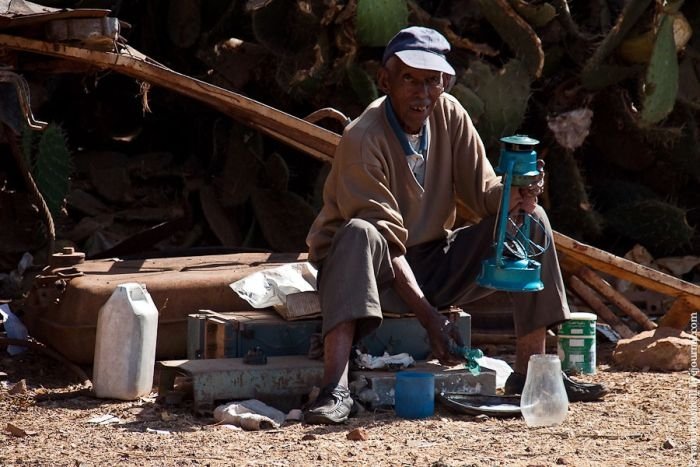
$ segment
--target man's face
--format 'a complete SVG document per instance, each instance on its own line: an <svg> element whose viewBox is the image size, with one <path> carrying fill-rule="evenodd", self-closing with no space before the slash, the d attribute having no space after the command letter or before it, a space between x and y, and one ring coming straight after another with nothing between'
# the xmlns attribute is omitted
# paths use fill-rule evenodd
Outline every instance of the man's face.
<svg viewBox="0 0 700 467"><path fill-rule="evenodd" d="M380 68L378 76L379 87L389 96L396 115L404 131L411 134L417 134L432 111L440 95L444 91L443 74L438 71L418 69L407 66L401 60L394 56L388 60L385 66Z"/></svg>

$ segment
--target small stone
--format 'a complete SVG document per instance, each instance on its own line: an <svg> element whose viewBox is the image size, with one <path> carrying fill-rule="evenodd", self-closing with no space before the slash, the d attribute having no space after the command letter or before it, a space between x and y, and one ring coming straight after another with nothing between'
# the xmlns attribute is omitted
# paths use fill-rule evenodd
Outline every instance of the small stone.
<svg viewBox="0 0 700 467"><path fill-rule="evenodd" d="M490 417L489 416L484 414L480 414L480 415L475 416L475 421L479 422L483 422L488 421Z"/></svg>
<svg viewBox="0 0 700 467"><path fill-rule="evenodd" d="M306 434L302 437L302 441L306 441L315 440L317 439L317 436L313 434Z"/></svg>
<svg viewBox="0 0 700 467"><path fill-rule="evenodd" d="M528 446L525 448L525 452L529 452L528 453L532 451L532 448Z"/></svg>
<svg viewBox="0 0 700 467"><path fill-rule="evenodd" d="M574 464L572 460L568 458L564 457L560 457L556 459L556 464L559 465L572 465Z"/></svg>
<svg viewBox="0 0 700 467"><path fill-rule="evenodd" d="M15 425L11 423L7 423L6 430L13 436L17 437L32 436L39 433L35 431L28 431Z"/></svg>
<svg viewBox="0 0 700 467"><path fill-rule="evenodd" d="M14 385L9 389L8 394L13 395L25 394L27 393L27 389L26 380L22 379Z"/></svg>
<svg viewBox="0 0 700 467"><path fill-rule="evenodd" d="M665 449L674 449L676 446L676 442L671 438L669 438L665 440L662 447Z"/></svg>
<svg viewBox="0 0 700 467"><path fill-rule="evenodd" d="M347 435L347 439L349 440L358 441L365 441L368 439L368 435L367 431L363 428L356 428L348 433Z"/></svg>

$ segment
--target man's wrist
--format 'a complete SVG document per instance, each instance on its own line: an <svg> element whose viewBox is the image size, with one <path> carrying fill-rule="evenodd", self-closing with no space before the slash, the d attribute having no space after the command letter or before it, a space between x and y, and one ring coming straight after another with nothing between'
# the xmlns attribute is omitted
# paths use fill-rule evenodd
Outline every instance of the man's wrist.
<svg viewBox="0 0 700 467"><path fill-rule="evenodd" d="M439 323L438 319L442 317L441 316L438 310L426 301L427 304L419 309L414 311L417 318L423 327L427 329L430 325L435 326L435 323Z"/></svg>

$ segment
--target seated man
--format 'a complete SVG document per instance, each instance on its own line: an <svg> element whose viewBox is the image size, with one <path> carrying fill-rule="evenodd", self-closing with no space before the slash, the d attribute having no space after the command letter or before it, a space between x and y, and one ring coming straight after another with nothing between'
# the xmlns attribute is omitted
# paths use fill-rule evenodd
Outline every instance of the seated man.
<svg viewBox="0 0 700 467"><path fill-rule="evenodd" d="M339 423L347 420L353 404L348 388L348 365L352 344L380 326L383 308L399 299L403 308L414 313L429 335L432 353L442 364L454 365L465 361L450 351L463 345L458 330L437 309L469 302L493 292L475 284L482 260L492 255L493 229L502 191L502 183L486 157L484 146L463 105L443 90L455 72L444 56L451 49L447 40L435 30L414 26L399 32L387 45L378 75L378 86L387 95L370 104L364 112L345 129L324 188L324 204L307 237L311 260L320 268L318 281L323 319L324 353L323 389L317 399L304 414L305 423ZM544 291L511 294L517 338L515 370L505 386L508 393L519 393L523 389L529 356L545 351L546 329L570 317L555 249L550 247L541 257ZM542 235L551 235L548 219L536 200L542 185L535 185L512 191L511 208L532 213L544 226ZM598 399L606 392L601 386L574 382L563 374L570 401ZM457 202L462 202L483 219L479 224L454 230Z"/></svg>

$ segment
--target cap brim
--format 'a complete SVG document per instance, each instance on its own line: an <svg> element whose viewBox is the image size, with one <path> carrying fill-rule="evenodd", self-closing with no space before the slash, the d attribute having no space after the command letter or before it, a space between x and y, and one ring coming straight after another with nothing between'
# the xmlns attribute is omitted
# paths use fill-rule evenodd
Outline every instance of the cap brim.
<svg viewBox="0 0 700 467"><path fill-rule="evenodd" d="M394 53L404 64L413 68L438 71L446 73L454 76L456 74L454 68L442 57L433 53L420 50L405 50Z"/></svg>

